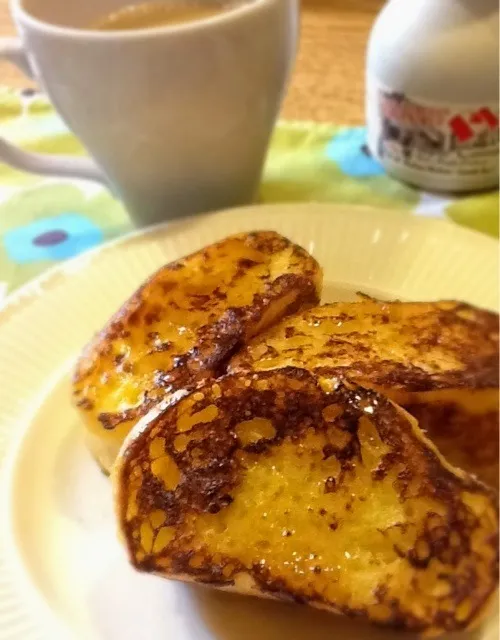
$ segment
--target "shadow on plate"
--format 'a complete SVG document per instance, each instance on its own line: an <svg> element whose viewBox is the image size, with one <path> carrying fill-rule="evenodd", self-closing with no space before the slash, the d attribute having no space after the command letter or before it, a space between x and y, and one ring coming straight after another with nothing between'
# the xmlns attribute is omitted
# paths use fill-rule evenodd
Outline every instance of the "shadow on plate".
<svg viewBox="0 0 500 640"><path fill-rule="evenodd" d="M331 640L337 638L344 640L402 640L415 640L419 636L412 634L404 634L376 628L360 622L339 617L320 611L301 606L264 600L211 590L203 587L190 587L193 608L198 608L199 617L217 640L253 640L257 637L261 640ZM447 640L480 640L481 631L468 633L454 634L446 636Z"/></svg>
<svg viewBox="0 0 500 640"><path fill-rule="evenodd" d="M71 520L80 528L88 532L97 531L103 528L114 527L113 516L112 490L109 478L104 475L89 451L84 441L83 427L75 422L61 440L55 463L53 482L53 494L55 498L58 512Z"/></svg>

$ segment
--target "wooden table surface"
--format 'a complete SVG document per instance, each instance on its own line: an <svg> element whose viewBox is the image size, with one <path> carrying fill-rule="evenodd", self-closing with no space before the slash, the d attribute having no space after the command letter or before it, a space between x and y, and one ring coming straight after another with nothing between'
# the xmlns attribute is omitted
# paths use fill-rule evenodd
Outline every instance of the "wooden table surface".
<svg viewBox="0 0 500 640"><path fill-rule="evenodd" d="M295 71L282 115L291 119L302 119L332 122L343 124L361 124L364 118L364 60L367 37L375 16L383 4L383 0L302 0L302 29L300 50ZM28 82L14 68L0 61L0 84L18 87L28 86ZM14 30L9 16L8 0L0 0L0 35L14 35Z"/></svg>

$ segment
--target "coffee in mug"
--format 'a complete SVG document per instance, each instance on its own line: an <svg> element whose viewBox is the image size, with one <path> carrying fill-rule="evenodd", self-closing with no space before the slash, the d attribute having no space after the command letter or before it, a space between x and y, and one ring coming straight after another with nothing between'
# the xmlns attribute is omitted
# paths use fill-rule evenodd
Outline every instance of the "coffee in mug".
<svg viewBox="0 0 500 640"><path fill-rule="evenodd" d="M245 4L251 0L211 0L207 1L199 0L187 1L177 0L176 2L154 1L140 3L126 6L100 17L91 24L89 28L101 30L125 30L149 28L170 25L175 25L187 22L209 18L228 10L233 9L240 5Z"/></svg>

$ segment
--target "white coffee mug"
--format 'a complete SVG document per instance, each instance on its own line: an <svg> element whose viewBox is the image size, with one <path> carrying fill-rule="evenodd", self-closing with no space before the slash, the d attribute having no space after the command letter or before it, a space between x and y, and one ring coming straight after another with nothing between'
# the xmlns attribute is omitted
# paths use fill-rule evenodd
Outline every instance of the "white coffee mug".
<svg viewBox="0 0 500 640"><path fill-rule="evenodd" d="M248 203L256 194L267 148L297 47L299 0L250 0L209 18L176 25L126 31L100 31L87 28L97 18L131 3L127 0L11 0L11 10L21 38L0 40L0 53L39 83L71 130L79 137L93 159L33 154L18 149L0 139L0 158L17 168L38 173L97 180L110 186L125 205L136 225L147 225L173 217Z"/></svg>

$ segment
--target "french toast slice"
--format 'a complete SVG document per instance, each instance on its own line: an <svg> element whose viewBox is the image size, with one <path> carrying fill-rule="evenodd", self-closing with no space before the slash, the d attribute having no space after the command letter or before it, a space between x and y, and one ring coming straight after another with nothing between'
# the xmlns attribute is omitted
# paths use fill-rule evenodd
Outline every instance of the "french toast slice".
<svg viewBox="0 0 500 640"><path fill-rule="evenodd" d="M290 600L391 627L434 634L473 627L485 615L498 583L498 514L494 492L471 476L448 465L411 416L379 393L300 369L288 368L265 372L232 375L206 382L191 393L182 392L160 403L129 433L112 473L119 527L132 564L138 569L174 579L202 583L245 594Z"/></svg>
<svg viewBox="0 0 500 640"><path fill-rule="evenodd" d="M161 268L128 300L84 350L77 363L73 382L74 401L82 415L90 448L103 469L109 472L124 438L138 419L152 407L159 397L218 373L233 353L253 337L286 315L318 303L321 289L322 272L317 262L303 249L275 232L262 231L235 235Z"/></svg>
<svg viewBox="0 0 500 640"><path fill-rule="evenodd" d="M418 419L419 423L449 462L477 476L492 486L498 488L499 461L498 388L499 361L498 340L498 315L460 302L382 302L366 298L360 302L327 304L286 319L250 343L234 356L229 366L229 372L261 371L286 366L304 367L308 369L327 368L334 374L345 376L363 386L378 390L405 408Z"/></svg>

